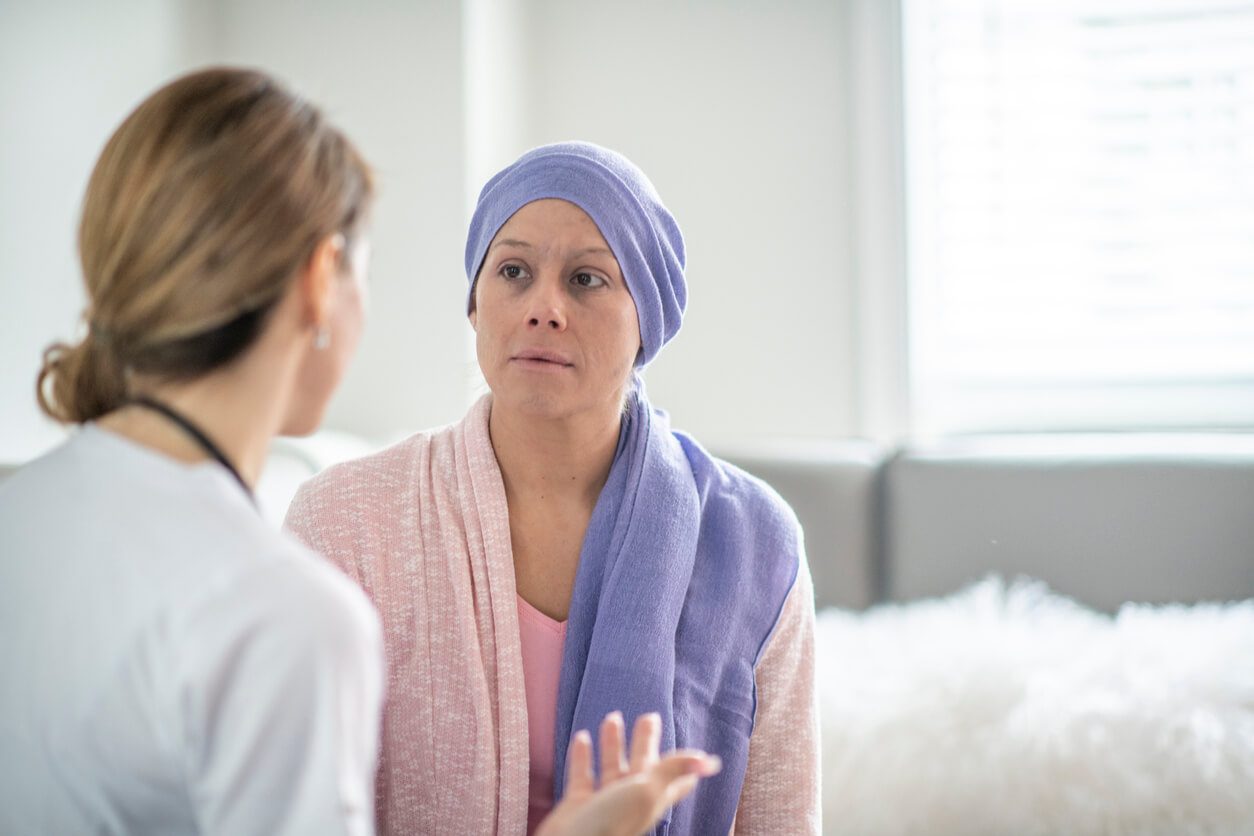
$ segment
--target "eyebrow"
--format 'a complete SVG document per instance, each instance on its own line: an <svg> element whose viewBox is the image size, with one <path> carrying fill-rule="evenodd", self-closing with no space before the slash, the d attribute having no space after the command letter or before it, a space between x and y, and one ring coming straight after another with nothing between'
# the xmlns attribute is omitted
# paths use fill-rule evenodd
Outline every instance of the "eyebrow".
<svg viewBox="0 0 1254 836"><path fill-rule="evenodd" d="M599 254L608 255L612 257L613 253L605 247L596 246L581 249L571 253L572 257L580 257L591 254Z"/></svg>
<svg viewBox="0 0 1254 836"><path fill-rule="evenodd" d="M535 249L530 243L516 239L502 239L495 242L490 246L489 251L496 249L503 246L521 248L531 250ZM613 257L613 253L608 248L599 246L593 246L580 249L571 253L570 256L576 258L592 254L598 254L607 255Z"/></svg>
<svg viewBox="0 0 1254 836"><path fill-rule="evenodd" d="M530 249L534 249L529 243L515 239L502 239L495 242L490 246L489 250L493 250L502 246L509 246Z"/></svg>

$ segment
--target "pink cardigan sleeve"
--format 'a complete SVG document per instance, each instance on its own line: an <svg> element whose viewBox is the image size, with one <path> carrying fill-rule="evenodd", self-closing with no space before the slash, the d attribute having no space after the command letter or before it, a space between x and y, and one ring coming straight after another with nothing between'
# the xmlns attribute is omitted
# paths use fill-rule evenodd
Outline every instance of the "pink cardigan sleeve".
<svg viewBox="0 0 1254 836"><path fill-rule="evenodd" d="M814 667L815 620L812 581L803 555L796 582L786 600L778 622L755 671L758 698L755 726L751 739L747 769L733 830L734 834L819 834L821 830L820 796L819 723Z"/></svg>

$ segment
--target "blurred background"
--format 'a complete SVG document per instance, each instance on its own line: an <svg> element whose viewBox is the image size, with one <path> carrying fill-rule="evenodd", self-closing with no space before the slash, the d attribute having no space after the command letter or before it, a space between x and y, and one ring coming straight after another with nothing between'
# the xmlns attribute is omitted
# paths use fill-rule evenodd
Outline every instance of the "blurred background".
<svg viewBox="0 0 1254 836"><path fill-rule="evenodd" d="M370 319L362 349L328 416L327 429L371 446L459 418L481 387L464 313L463 236L477 190L492 173L535 144L589 139L624 152L649 174L686 233L691 303L683 331L645 373L652 399L704 443L778 477L772 480L804 513L814 550L866 529L842 559L863 566L858 595L828 601L861 604L889 593L910 546L944 561L935 530L899 520L914 499L948 526L960 512L988 521L978 490L1006 509L1047 509L1028 534L1046 566L1063 546L1082 572L1099 546L1120 554L1108 571L1126 580L1146 542L1176 555L1155 593L1122 586L1089 598L1111 608L1127 597L1167 598L1219 526L1227 569L1208 576L1213 590L1254 587L1254 470L1250 430L1254 425L1254 3L1213 0L496 0L119 0L98 2L0 0L0 463L21 464L56 443L63 432L39 416L32 391L40 353L50 342L80 335L82 295L74 246L78 210L90 167L110 132L136 103L171 76L215 62L261 66L321 105L358 143L378 170ZM996 482L978 489L925 475L953 456L924 445L968 443L992 433L1000 448L963 448L977 472L1011 459L1048 474L1062 460L1113 455L1136 466L1102 481L1077 475L1092 501L1066 481L1019 493ZM1174 482L1154 482L1163 500L1137 499L1127 492L1146 484L1144 460L1219 466L1181 520ZM865 467L855 486L866 507L846 526L827 511L853 507L840 480L792 486L793 467ZM954 551L1011 550L1023 519L1010 526L977 525ZM1016 569L990 556L922 591L940 591L981 568ZM1072 529L1087 532L1089 546L1032 540ZM1050 496L1097 515L1081 525ZM1174 528L1167 546L1146 518Z"/></svg>
<svg viewBox="0 0 1254 836"><path fill-rule="evenodd" d="M255 65L275 73L324 107L358 142L379 170L372 319L359 361L331 411L328 426L382 439L457 419L478 383L462 312L464 231L476 191L493 172L533 145L577 137L619 149L645 168L680 221L688 240L691 302L685 330L647 373L651 394L683 426L714 443L779 437L883 439L957 431L1251 426L1254 410L1254 10L1249 3L1163 0L1034 3L1011 0L643 0L629 3L562 0L120 0L113 2L3 0L0 4L0 404L0 460L26 459L58 437L36 412L31 387L40 352L50 341L78 334L82 297L74 249L76 217L89 169L111 130L140 99L177 73L215 62Z"/></svg>

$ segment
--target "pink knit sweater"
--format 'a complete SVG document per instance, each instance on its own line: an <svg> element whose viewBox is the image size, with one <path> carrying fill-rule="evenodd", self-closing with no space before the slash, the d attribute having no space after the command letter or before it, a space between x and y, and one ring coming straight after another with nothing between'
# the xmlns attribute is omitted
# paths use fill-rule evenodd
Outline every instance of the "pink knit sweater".
<svg viewBox="0 0 1254 836"><path fill-rule="evenodd" d="M377 826L381 834L472 833L523 834L527 825L529 774L528 720L508 514L503 482L488 433L491 395L481 398L459 424L419 434L377 454L328 469L300 488L285 522L298 537L332 561L366 590L382 618L388 675L376 793ZM813 677L813 602L809 572L804 562L755 673L758 698L748 766L735 825L735 833L803 834L819 832L818 726Z"/></svg>

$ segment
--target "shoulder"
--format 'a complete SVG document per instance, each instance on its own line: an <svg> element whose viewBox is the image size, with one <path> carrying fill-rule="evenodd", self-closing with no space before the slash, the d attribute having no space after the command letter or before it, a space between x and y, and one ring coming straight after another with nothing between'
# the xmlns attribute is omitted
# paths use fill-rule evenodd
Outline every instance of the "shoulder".
<svg viewBox="0 0 1254 836"><path fill-rule="evenodd" d="M279 536L283 541L283 550L272 563L271 574L275 577L267 578L262 571L246 581L248 587L256 587L256 593L267 607L276 607L275 599L279 599L276 609L300 615L300 620L307 622L321 620L309 618L310 614L323 611L334 614L341 627L351 621L365 627L377 623L377 615L373 606L361 589L310 549L281 532Z"/></svg>
<svg viewBox="0 0 1254 836"><path fill-rule="evenodd" d="M403 482L421 455L428 441L429 433L419 433L373 454L339 463L326 468L300 486L293 501L314 504L341 504L346 501L358 502L376 495L389 493L398 484Z"/></svg>
<svg viewBox="0 0 1254 836"><path fill-rule="evenodd" d="M347 655L381 648L381 629L377 612L361 588L320 557L299 544L292 543L289 551L274 564L275 584L261 574L249 584L249 593L257 595L269 618L283 624L283 629L297 642L312 648L325 648Z"/></svg>
<svg viewBox="0 0 1254 836"><path fill-rule="evenodd" d="M798 556L802 549L802 531L794 510L768 483L736 466L711 454L693 438L682 432L675 432L692 468L698 492L702 499L703 515L710 516L721 524L734 526L738 531L758 541L761 547L782 555Z"/></svg>
<svg viewBox="0 0 1254 836"><path fill-rule="evenodd" d="M18 505L41 502L48 491L73 494L81 490L85 477L98 473L102 468L100 463L105 462L96 434L79 429L70 438L10 472L0 480L0 509L15 509Z"/></svg>
<svg viewBox="0 0 1254 836"><path fill-rule="evenodd" d="M206 584L193 599L185 602L179 617L188 646L214 657L218 651L248 643L293 656L292 662L353 658L359 655L377 653L381 647L381 632L377 613L361 589L324 560L288 536L274 531L271 538L255 543L255 552L265 552L263 559L250 561Z"/></svg>
<svg viewBox="0 0 1254 836"><path fill-rule="evenodd" d="M301 485L289 506L285 525L300 535L313 528L374 521L399 507L416 502L420 474L430 467L431 458L450 446L452 427L444 427L418 433L373 454L330 466Z"/></svg>
<svg viewBox="0 0 1254 836"><path fill-rule="evenodd" d="M751 642L757 659L763 642L780 618L785 601L805 567L803 533L794 511L775 490L759 478L710 454L689 436L675 433L690 463L700 501L700 528L698 554L701 565L693 569L725 589L726 607L736 607L761 629ZM736 590L754 590L750 596Z"/></svg>
<svg viewBox="0 0 1254 836"><path fill-rule="evenodd" d="M294 543L230 576L220 578L172 612L160 639L169 683L162 688L163 700L188 735L189 742L209 781L218 771L265 773L268 780L334 766L322 759L330 734L342 740L368 739L381 698L385 668L383 635L379 618L361 590L337 570ZM259 755L253 747L264 741L266 751ZM337 761L349 754L341 749Z"/></svg>

